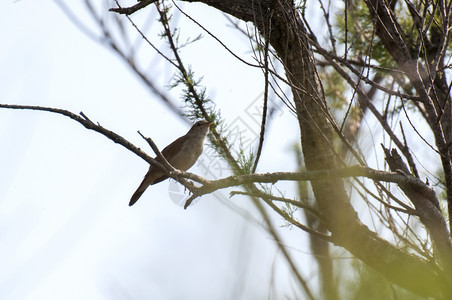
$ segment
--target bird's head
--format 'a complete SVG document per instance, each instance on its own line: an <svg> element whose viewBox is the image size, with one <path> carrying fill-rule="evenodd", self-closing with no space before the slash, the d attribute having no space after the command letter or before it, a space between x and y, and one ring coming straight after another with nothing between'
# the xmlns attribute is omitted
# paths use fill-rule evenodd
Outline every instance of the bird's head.
<svg viewBox="0 0 452 300"><path fill-rule="evenodd" d="M206 136L208 134L210 126L211 126L213 122L209 122L204 120L199 120L201 121L197 121L191 128L188 133L190 135L202 135Z"/></svg>

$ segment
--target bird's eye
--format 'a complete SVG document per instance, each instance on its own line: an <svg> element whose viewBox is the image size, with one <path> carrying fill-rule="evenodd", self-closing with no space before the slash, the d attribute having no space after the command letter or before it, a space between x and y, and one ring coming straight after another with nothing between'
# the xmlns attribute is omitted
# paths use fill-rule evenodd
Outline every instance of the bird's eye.
<svg viewBox="0 0 452 300"><path fill-rule="evenodd" d="M200 125L200 123L195 124L199 127Z"/></svg>

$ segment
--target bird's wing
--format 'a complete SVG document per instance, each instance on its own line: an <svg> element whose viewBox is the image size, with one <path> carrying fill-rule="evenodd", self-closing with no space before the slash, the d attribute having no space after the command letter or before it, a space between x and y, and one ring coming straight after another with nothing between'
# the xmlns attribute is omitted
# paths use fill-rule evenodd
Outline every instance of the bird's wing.
<svg viewBox="0 0 452 300"><path fill-rule="evenodd" d="M184 143L182 141L186 138L185 136L181 136L163 149L161 153L162 153L164 157L168 160L168 162L172 163L171 160L172 160L170 156L169 158L170 153L174 157L176 153L177 153L182 150L181 149Z"/></svg>
<svg viewBox="0 0 452 300"><path fill-rule="evenodd" d="M172 159L173 158L168 156L172 153L172 156L180 151L182 147L182 145L181 140L185 137L183 136L177 139L163 149L161 153L167 160L171 165L173 163ZM170 177L167 177L169 176L163 174L157 167L151 165L149 172L150 173L159 173L159 177L155 177L151 183L151 185L158 183Z"/></svg>
<svg viewBox="0 0 452 300"><path fill-rule="evenodd" d="M152 185L160 182L168 178L165 174L156 167L151 165L148 171L140 185L136 191L132 196L130 201L129 206L133 205L142 195L149 185ZM171 164L172 162L170 155L173 156L181 150L183 144L183 140L185 136L181 136L162 150L163 155Z"/></svg>

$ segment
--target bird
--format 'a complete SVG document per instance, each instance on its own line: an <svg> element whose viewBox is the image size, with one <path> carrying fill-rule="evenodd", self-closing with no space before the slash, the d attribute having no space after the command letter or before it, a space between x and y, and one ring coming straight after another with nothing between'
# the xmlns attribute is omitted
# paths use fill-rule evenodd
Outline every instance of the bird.
<svg viewBox="0 0 452 300"><path fill-rule="evenodd" d="M204 120L200 120L195 123L186 134L180 137L164 148L161 152L168 162L175 168L184 171L186 171L194 165L201 154L203 150L204 142L212 123ZM168 177L162 170L155 166L151 165L143 180L135 192L130 199L129 206L134 205L149 186L160 182L168 178ZM160 160L156 158L158 162Z"/></svg>

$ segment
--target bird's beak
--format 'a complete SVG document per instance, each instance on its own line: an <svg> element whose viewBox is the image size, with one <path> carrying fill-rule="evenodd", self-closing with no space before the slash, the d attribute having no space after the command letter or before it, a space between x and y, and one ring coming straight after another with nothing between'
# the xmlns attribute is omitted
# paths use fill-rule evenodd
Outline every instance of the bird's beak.
<svg viewBox="0 0 452 300"><path fill-rule="evenodd" d="M213 121L211 121L205 124L208 125L210 127L213 123Z"/></svg>

